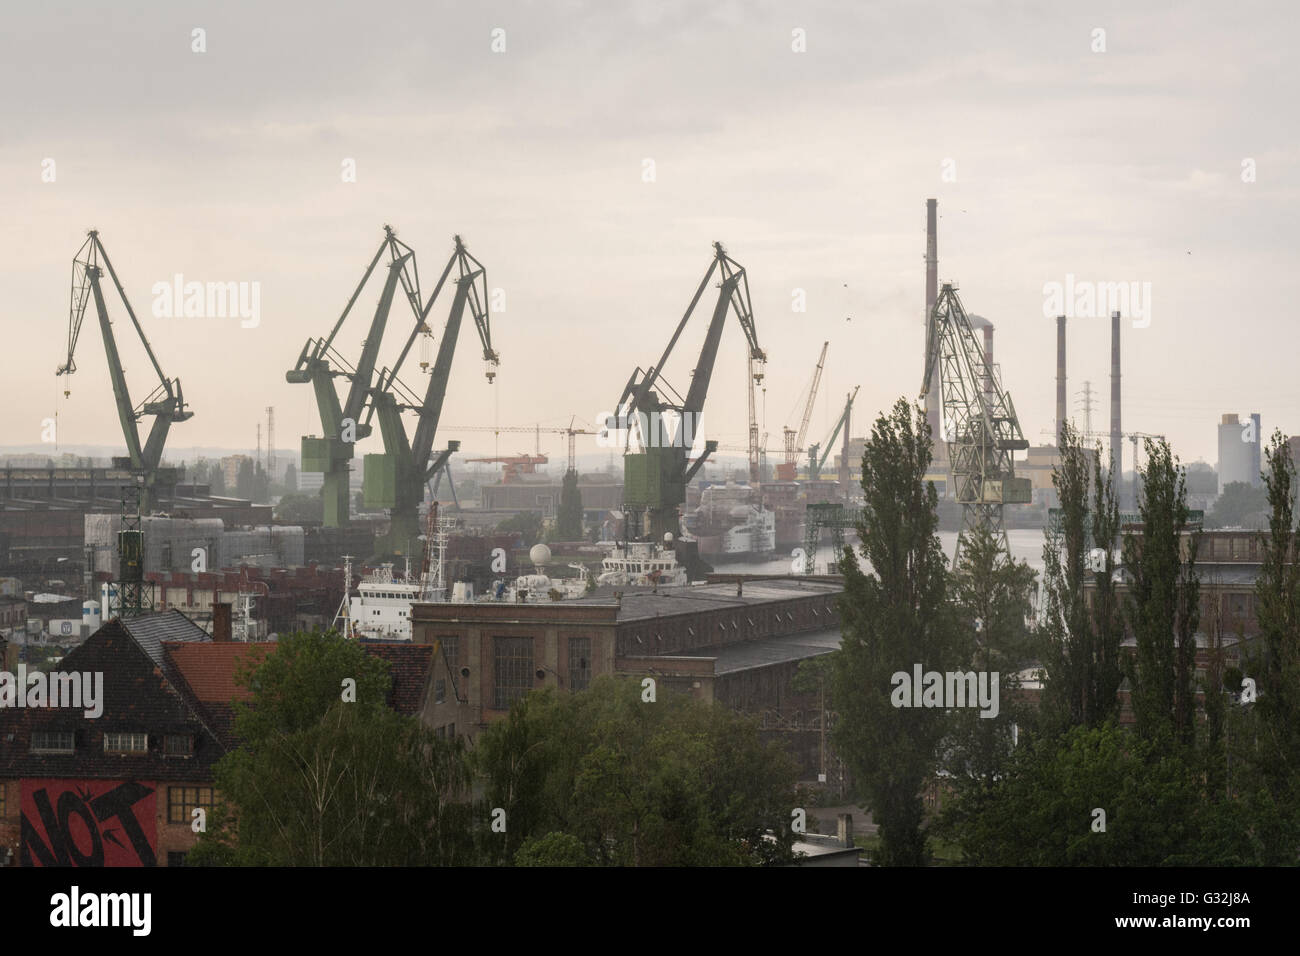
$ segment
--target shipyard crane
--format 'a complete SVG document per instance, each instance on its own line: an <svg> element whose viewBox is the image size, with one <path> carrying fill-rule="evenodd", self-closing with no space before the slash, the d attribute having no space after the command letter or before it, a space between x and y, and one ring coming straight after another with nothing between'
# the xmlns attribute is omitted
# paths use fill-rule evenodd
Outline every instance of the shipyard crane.
<svg viewBox="0 0 1300 956"><path fill-rule="evenodd" d="M349 476L355 442L371 435L371 426L359 420L365 408L384 331L399 281L418 322L421 312L421 296L413 249L399 240L390 225L384 225L384 238L328 337L308 340L293 368L286 373L286 382L313 385L323 432L322 436L303 436L301 443L302 472L323 472L324 526L333 528L346 526L350 515ZM389 255L388 274L371 324L355 368L334 347L334 341L362 290L386 251ZM341 402L332 379L337 377L349 381L347 396Z"/></svg>
<svg viewBox="0 0 1300 956"><path fill-rule="evenodd" d="M464 313L468 307L481 343L487 381L493 383L499 363L498 353L492 348L485 267L469 253L459 235L455 235L452 254L392 368L382 369L372 393L367 423L377 414L385 452L366 455L363 491L365 505L390 509L390 531L383 549L390 553L407 553L420 531L418 510L428 481L441 471L461 443L453 441L435 455L434 444ZM397 377L418 336L433 337L427 319L452 274L453 295L443 336L431 368L423 361L430 377L422 399ZM408 439L402 413L415 412L417 421L413 438Z"/></svg>
<svg viewBox="0 0 1300 956"><path fill-rule="evenodd" d="M823 443L813 444L808 448L809 460L809 480L815 481L819 480L821 472L829 459L833 449L835 441L843 428L847 437L847 430L853 404L860 387L856 385L853 392L848 394L844 408L828 438Z"/></svg>
<svg viewBox="0 0 1300 956"><path fill-rule="evenodd" d="M734 311L746 336L750 358L759 364L751 379L761 384L766 355L758 344L745 269L727 255L721 243L714 242L714 257L658 363L645 370L635 368L615 406L617 420L610 425L621 428L636 420L640 447L635 451L625 449L624 507L630 535L647 535L658 541L665 533L680 534L680 507L685 501L685 487L717 447L717 442L706 441L703 453L688 466L691 440L698 428L727 314ZM664 367L715 272L719 273L719 294L687 394L683 399L663 376ZM679 422L675 436L666 434L661 422ZM659 388L672 390L676 403L660 396ZM627 428L629 446L633 428Z"/></svg>
<svg viewBox="0 0 1300 956"><path fill-rule="evenodd" d="M991 366L953 283L944 283L928 317L926 354L921 400L928 394L932 374L938 369L941 406L950 467L958 502L962 505L962 521L952 563L957 564L966 534L978 527L988 528L1000 540L1003 552L1010 553L1003 520L1003 505L1028 503L1031 499L1031 481L1014 475L1014 451L1028 449L1013 403Z"/></svg>
<svg viewBox="0 0 1300 956"><path fill-rule="evenodd" d="M824 342L809 388L808 395L798 431L787 427L783 429L785 460L783 465L778 467L778 479L783 480L795 480L797 454L803 448L821 379L829 342Z"/></svg>
<svg viewBox="0 0 1300 956"><path fill-rule="evenodd" d="M56 376L70 375L76 371L74 355L89 299L93 296L105 350L118 415L127 448L127 456L113 458L113 466L128 470L136 476L140 492L139 513L148 513L174 488L178 470L159 468L170 425L191 419L193 412L187 409L179 379L167 377L162 370L96 230L91 230L73 261L66 362L56 370ZM100 280L106 270L109 275L158 379L158 383L139 405L132 403ZM154 416L147 438L142 445L137 425L144 415ZM65 397L70 396L70 389L65 388Z"/></svg>

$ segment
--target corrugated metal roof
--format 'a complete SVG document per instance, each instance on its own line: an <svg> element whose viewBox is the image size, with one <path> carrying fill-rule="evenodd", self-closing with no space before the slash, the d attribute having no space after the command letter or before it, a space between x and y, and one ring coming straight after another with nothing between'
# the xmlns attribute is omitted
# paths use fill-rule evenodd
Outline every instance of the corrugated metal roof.
<svg viewBox="0 0 1300 956"><path fill-rule="evenodd" d="M819 656L839 649L841 641L841 631L836 629L779 637L763 638L720 647L714 650L702 650L677 656L714 658L716 662L714 669L715 676Z"/></svg>

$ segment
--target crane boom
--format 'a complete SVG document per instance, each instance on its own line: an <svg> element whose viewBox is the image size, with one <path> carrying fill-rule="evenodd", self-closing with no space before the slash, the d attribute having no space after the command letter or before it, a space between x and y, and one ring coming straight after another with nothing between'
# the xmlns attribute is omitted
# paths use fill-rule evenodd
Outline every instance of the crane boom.
<svg viewBox="0 0 1300 956"><path fill-rule="evenodd" d="M810 383L808 396L797 432L786 427L784 433L786 463L791 469L791 477L793 477L792 469L799 451L803 448L820 383L829 342L824 343Z"/></svg>
<svg viewBox="0 0 1300 956"><path fill-rule="evenodd" d="M115 403L127 450L120 464L143 477L142 511L154 506L162 471L159 467L171 424L188 420L194 413L186 408L179 379L170 379L164 374L96 230L90 230L86 241L74 256L66 362L55 371L58 377L76 372L75 353L88 304L93 298L104 345ZM101 283L105 271L110 276L158 379L158 384L137 407L132 403ZM155 416L147 440L141 445L137 424L144 415Z"/></svg>

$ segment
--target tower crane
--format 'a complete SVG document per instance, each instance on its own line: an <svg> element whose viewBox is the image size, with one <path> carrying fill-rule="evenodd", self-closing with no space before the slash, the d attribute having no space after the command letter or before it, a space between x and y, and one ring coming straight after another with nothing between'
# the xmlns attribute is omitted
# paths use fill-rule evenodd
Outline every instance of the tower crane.
<svg viewBox="0 0 1300 956"><path fill-rule="evenodd" d="M324 435L303 436L301 446L302 472L323 472L324 526L345 527L350 519L349 476L355 442L371 435L371 425L360 421L369 394L380 344L399 281L418 322L421 316L421 296L413 249L399 240L390 225L384 225L384 238L334 327L326 338L308 339L294 367L286 373L286 382L313 386ZM362 290L386 251L389 255L388 274L357 364L354 368L334 347L335 339ZM346 398L341 402L332 379L339 377L350 382Z"/></svg>
<svg viewBox="0 0 1300 956"><path fill-rule="evenodd" d="M855 386L853 392L847 395L845 406L832 431L824 443L813 444L808 448L809 460L809 479L814 481L819 480L821 471L825 466L834 447L835 440L840 433L841 429L845 429L847 434L847 424L851 414L851 410L860 386ZM824 452L819 453L822 448L826 448ZM847 488L843 490L847 493Z"/></svg>
<svg viewBox="0 0 1300 956"><path fill-rule="evenodd" d="M944 283L928 318L926 358L921 399L927 396L933 372L938 368L941 404L950 465L957 499L962 504L962 521L952 562L956 565L966 535L977 527L986 527L1000 539L1003 550L1009 553L1003 518L1003 505L1028 503L1031 499L1031 480L1014 476L1013 452L1028 448L1009 393L1005 392L973 330L972 324L953 283Z"/></svg>
<svg viewBox="0 0 1300 956"><path fill-rule="evenodd" d="M492 346L485 267L468 252L460 236L456 234L451 255L429 299L418 312L417 321L392 367L382 369L371 394L367 424L377 414L385 452L366 455L363 493L366 506L390 508L390 529L384 549L390 553L405 553L420 535L419 508L427 482L437 474L459 447L459 441L450 441L445 449L434 455L433 449L464 313L468 307L477 329L489 384L495 377L500 358ZM418 397L397 377L418 336L432 337L427 318L452 274L453 295L443 335L423 397ZM413 438L408 439L402 413L416 412L417 422Z"/></svg>
<svg viewBox="0 0 1300 956"><path fill-rule="evenodd" d="M798 431L785 427L783 431L785 458L784 464L777 469L777 475L780 480L795 480L797 454L803 449L821 378L829 342L824 342L809 388L808 397L806 402Z"/></svg>
<svg viewBox="0 0 1300 956"><path fill-rule="evenodd" d="M103 341L119 419L127 449L127 456L113 458L113 466L131 471L139 481L141 514L149 511L175 486L176 470L159 468L170 425L191 419L193 412L187 409L179 378L170 379L164 374L96 231L92 229L73 261L66 362L55 371L57 376L70 375L76 371L74 355L89 299L93 296ZM105 270L109 275L157 376L159 382L138 406L131 400L101 283ZM142 445L137 426L144 415L154 416L147 438ZM65 398L71 390L65 387Z"/></svg>
<svg viewBox="0 0 1300 956"><path fill-rule="evenodd" d="M542 433L563 435L567 436L567 462L566 471L576 471L576 447L575 436L580 435L593 435L599 433L585 428L574 428L571 420L570 426L566 428L531 426L459 426L443 425L444 432L455 434L463 432L522 433L532 433L538 436ZM540 455L540 436L536 453Z"/></svg>
<svg viewBox="0 0 1300 956"><path fill-rule="evenodd" d="M657 539L670 532L676 537L680 531L680 505L684 503L686 486L717 446L717 442L706 441L704 453L687 466L691 443L687 437L697 431L727 314L734 311L746 336L750 358L758 364L752 380L761 383L767 356L758 344L745 269L727 255L721 243L714 242L714 257L658 363L646 370L634 369L615 408L619 427L636 418L641 439L639 451L625 450L624 512L628 515L629 533ZM687 395L683 399L663 376L663 368L715 272L719 273L719 293ZM674 439L663 435L659 426L665 415L679 418L682 426ZM660 387L670 389L678 401L668 401L657 392Z"/></svg>

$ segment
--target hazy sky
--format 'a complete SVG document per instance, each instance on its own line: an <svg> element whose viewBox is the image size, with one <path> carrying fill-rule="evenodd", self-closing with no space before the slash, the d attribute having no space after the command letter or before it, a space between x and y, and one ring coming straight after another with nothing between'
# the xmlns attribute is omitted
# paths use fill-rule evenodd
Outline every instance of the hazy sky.
<svg viewBox="0 0 1300 956"><path fill-rule="evenodd" d="M195 418L172 429L172 457L196 445L250 447L265 405L276 406L279 448L320 430L310 388L283 380L307 338L328 332L390 223L417 252L427 293L460 232L506 301L491 321L502 363L496 385L486 383L472 326L465 327L442 421L453 425L591 422L616 399L633 366L655 362L721 240L748 273L759 337L769 356L764 425L776 449L824 340L832 342L812 431L821 438L850 387L861 384L854 434L902 394L915 399L921 380L926 197L939 198L940 279L958 279L965 306L996 324L996 358L1032 443L1054 425L1055 323L1043 314L1045 282L1150 282L1150 326L1124 330L1124 427L1168 434L1183 460L1216 460L1215 427L1222 412L1261 412L1265 429L1300 433L1300 389L1295 382L1300 85L1292 47L1293 3L733 2L221 3L6 4L0 40L0 272L5 446L39 443L42 420L58 411L60 444L121 444L99 333L87 323L71 381L53 376L64 358L71 259L90 227L99 231L167 375L180 377ZM155 318L151 287L179 273L188 281L259 282L260 324L242 329L239 318ZM743 445L746 428L743 333L733 320L725 333L704 420L708 436ZM1092 380L1094 429L1106 430L1109 414L1109 320L1076 318L1069 327L1071 401ZM135 402L156 384L119 305L109 298ZM684 393L712 303L702 305L667 376ZM380 288L375 278L338 342L355 359ZM384 357L394 356L410 315L395 308ZM500 450L528 450L532 438L514 435ZM792 312L792 290L806 290L807 312ZM205 30L206 53L192 52L194 28ZM403 378L422 393L425 381L411 365ZM355 160L356 182L343 182L346 159Z"/></svg>

